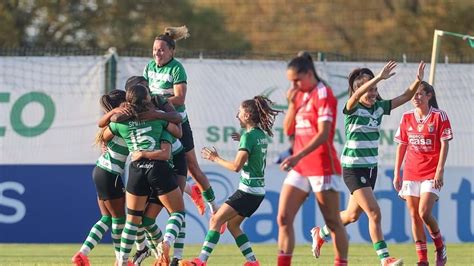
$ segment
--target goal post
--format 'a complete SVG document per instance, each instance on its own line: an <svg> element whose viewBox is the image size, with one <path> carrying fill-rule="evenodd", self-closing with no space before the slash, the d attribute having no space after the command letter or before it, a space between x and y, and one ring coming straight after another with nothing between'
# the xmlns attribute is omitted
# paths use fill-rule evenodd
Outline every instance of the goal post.
<svg viewBox="0 0 474 266"><path fill-rule="evenodd" d="M474 37L469 35L450 32L435 29L434 34L432 52L430 68L429 79L429 83L434 86L435 78L436 66L438 61L441 43L441 37L445 35L448 35L461 38L468 41L469 45L473 48L474 48Z"/></svg>

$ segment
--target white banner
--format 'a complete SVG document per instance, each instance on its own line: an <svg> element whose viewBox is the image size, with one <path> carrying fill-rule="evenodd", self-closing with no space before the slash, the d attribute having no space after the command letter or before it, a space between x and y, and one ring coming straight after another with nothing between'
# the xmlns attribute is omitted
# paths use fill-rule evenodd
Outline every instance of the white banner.
<svg viewBox="0 0 474 266"><path fill-rule="evenodd" d="M187 59L182 61L188 76L188 86L186 103L197 151L204 146L216 146L224 156L232 156L234 151L230 134L239 128L239 123L235 117L241 102L256 95L265 94L272 100L282 106L286 105L285 95L289 84L286 78L286 61L225 60L211 60ZM450 143L450 151L446 166L455 166L474 167L474 159L465 147L474 147L474 131L473 120L470 114L474 113L474 107L471 103L474 99L474 91L471 86L474 82L474 65L452 64L438 66L435 88L439 107L447 112L454 132L454 138ZM333 89L334 93L339 98L338 109L337 132L335 138L336 149L341 152L345 139L342 109L347 98L347 76L356 67L368 67L376 73L383 67L384 63L333 62L316 64L319 73ZM395 159L396 144L393 139L403 112L413 108L411 102L393 110L390 116L383 116L379 154L379 164L391 166ZM402 94L415 79L418 64L401 64L394 70L397 74L389 80L381 81L378 85L379 92L383 98L390 99ZM144 67L150 59L122 57L119 62L118 87L123 88L127 77L134 75L141 75ZM269 158L273 158L280 152L288 148L288 142L282 131L282 123L284 115L280 115L275 124L275 135L269 149ZM426 68L425 79L428 79L429 64Z"/></svg>
<svg viewBox="0 0 474 266"><path fill-rule="evenodd" d="M237 151L237 145L230 137L231 133L239 129L239 123L235 117L240 103L244 100L260 94L265 94L281 106L286 106L285 94L289 84L286 78L286 62L279 61L225 60L208 60L188 59L181 60L187 72L188 78L188 87L186 104L194 137L197 154L203 146L215 146L223 157L231 160ZM474 111L474 107L470 104L474 99L471 87L474 82L473 65L452 64L438 66L435 88L440 108L448 113L454 132L454 138L450 143L450 149L445 172L446 180L436 212L445 238L450 242L474 241L473 175L474 169L474 160L470 153L474 140L474 129L470 115ZM392 187L393 168L396 148L393 137L397 129L402 113L414 107L410 102L384 117L382 127L379 154L379 166L378 182L375 191L382 211L384 232L387 240L398 242L411 242L410 220L404 202L398 198ZM287 140L282 131L282 114L275 124L275 136L269 150L266 178L267 195L266 199L255 215L245 223L244 230L252 237L252 241L274 243L277 237L277 227L276 220L278 196L285 173L279 171L271 162L278 154L288 148ZM383 67L383 63L328 62L316 64L319 73L333 89L339 100L339 109L335 142L336 147L340 152L345 141L342 109L347 98L347 76L355 67L368 67L376 73ZM378 84L379 92L383 98L389 99L400 95L415 79L418 64L401 64L397 67L395 76ZM238 175L200 160L213 185L221 204L237 187ZM316 224L322 225L322 218L312 196L296 218L295 227L297 242L301 243L309 241L309 230ZM200 218L189 200L187 222L190 242L198 243L203 240L207 226L208 217ZM120 58L120 71L118 77L118 86L123 87L127 77L134 75L141 75L144 67L150 59L138 58ZM351 242L370 242L367 221L364 215L359 222L347 227ZM226 235L222 241L233 243L231 236ZM348 191L344 194L343 207L347 203Z"/></svg>
<svg viewBox="0 0 474 266"><path fill-rule="evenodd" d="M99 97L104 93L104 85L105 57L83 56L85 57L2 57L0 61L0 132L0 164L89 164L94 163L98 156L98 150L92 147L97 127L96 122L100 114Z"/></svg>

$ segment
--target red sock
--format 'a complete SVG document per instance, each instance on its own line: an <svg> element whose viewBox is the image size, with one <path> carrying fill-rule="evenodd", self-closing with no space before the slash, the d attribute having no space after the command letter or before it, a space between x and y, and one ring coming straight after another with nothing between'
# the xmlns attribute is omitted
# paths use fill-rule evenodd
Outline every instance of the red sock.
<svg viewBox="0 0 474 266"><path fill-rule="evenodd" d="M336 258L334 262L334 266L346 266L348 265L348 261L347 259L337 258Z"/></svg>
<svg viewBox="0 0 474 266"><path fill-rule="evenodd" d="M285 254L280 252L278 255L278 266L291 266L292 254Z"/></svg>
<svg viewBox="0 0 474 266"><path fill-rule="evenodd" d="M444 246L441 234L440 235L440 231L437 232L432 234L431 235L431 236L434 242L436 249L437 250L441 249Z"/></svg>
<svg viewBox="0 0 474 266"><path fill-rule="evenodd" d="M427 254L427 247L426 242L422 241L416 241L415 246L416 246L416 250L418 257L419 262L426 262L428 261Z"/></svg>

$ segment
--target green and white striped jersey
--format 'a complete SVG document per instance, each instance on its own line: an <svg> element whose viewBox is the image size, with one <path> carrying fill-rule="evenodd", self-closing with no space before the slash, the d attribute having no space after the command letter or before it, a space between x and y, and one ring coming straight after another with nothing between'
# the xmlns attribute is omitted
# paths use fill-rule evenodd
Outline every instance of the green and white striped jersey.
<svg viewBox="0 0 474 266"><path fill-rule="evenodd" d="M170 62L163 66L159 67L154 60L151 60L145 68L143 74L144 78L147 79L151 94L154 95L160 95L166 98L174 96L174 90L173 86L176 84L185 83L187 82L187 76L184 68L180 62L173 58ZM183 119L183 122L187 121L187 115L185 109L185 105L181 105L179 106L175 106L176 110L179 112Z"/></svg>
<svg viewBox="0 0 474 266"><path fill-rule="evenodd" d="M129 151L125 142L121 137L115 136L107 143L107 151L99 157L96 163L97 166L111 173L123 176L124 172L125 165Z"/></svg>
<svg viewBox="0 0 474 266"><path fill-rule="evenodd" d="M248 159L241 171L239 186L239 190L247 193L259 195L265 195L265 190L264 173L266 165L266 158L268 142L267 135L259 128L252 128L250 131L246 132L240 137L239 150L243 150L248 152Z"/></svg>
<svg viewBox="0 0 474 266"><path fill-rule="evenodd" d="M378 162L378 149L380 133L380 127L383 115L389 115L391 110L391 100L381 100L383 101L378 101L369 109L358 102L354 109L348 111L345 106L343 112L345 115L344 121L345 127L346 142L344 146L341 158L342 166L348 168L365 168L376 167Z"/></svg>

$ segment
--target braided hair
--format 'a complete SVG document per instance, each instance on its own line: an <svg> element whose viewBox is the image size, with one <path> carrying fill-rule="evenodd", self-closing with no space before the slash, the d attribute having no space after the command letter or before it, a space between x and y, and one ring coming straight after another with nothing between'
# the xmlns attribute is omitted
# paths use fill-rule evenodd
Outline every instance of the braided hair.
<svg viewBox="0 0 474 266"><path fill-rule="evenodd" d="M250 119L254 124L259 126L263 130L270 136L273 136L272 128L277 114L283 111L277 110L272 108L273 102L264 96L256 96L252 99L246 100L242 102L241 106L246 112L250 114Z"/></svg>

